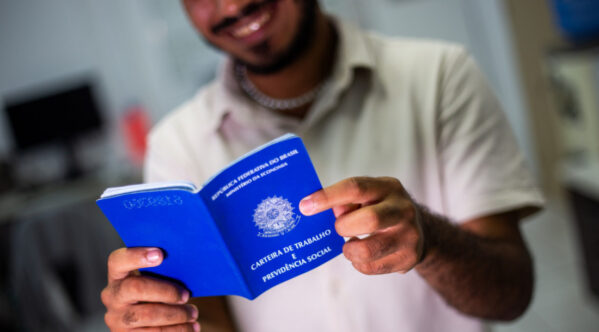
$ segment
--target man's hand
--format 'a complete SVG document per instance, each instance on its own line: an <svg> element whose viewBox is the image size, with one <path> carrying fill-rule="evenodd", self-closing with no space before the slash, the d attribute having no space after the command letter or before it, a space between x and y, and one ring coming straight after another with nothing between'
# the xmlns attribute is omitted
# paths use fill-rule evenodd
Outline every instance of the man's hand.
<svg viewBox="0 0 599 332"><path fill-rule="evenodd" d="M359 177L344 180L304 198L300 203L300 211L308 216L332 208L337 218L335 228L340 235L351 238L343 247L344 254L358 271L368 274L380 274L394 272L405 272L415 267L419 274L451 305L465 314L491 320L512 320L520 316L527 308L532 295L533 276L532 261L519 229L519 215L526 207L484 216L455 225L444 217L432 213L412 200L399 181L392 178L371 178ZM361 235L368 235L361 239L355 238Z"/></svg>
<svg viewBox="0 0 599 332"><path fill-rule="evenodd" d="M160 265L164 256L159 248L122 248L112 252L108 260L108 284L101 294L102 301L107 309L105 321L112 332L125 331L200 331L200 326L197 322L198 310L193 304L187 304L190 296L188 291L168 282L149 277L141 276L136 269Z"/></svg>
<svg viewBox="0 0 599 332"><path fill-rule="evenodd" d="M305 215L312 215L332 208L337 218L335 227L339 235L352 238L343 246L343 252L357 270L366 274L382 274L394 272L404 273L415 267L422 259L424 244L423 228L417 217L418 213L418 207L412 200L398 179L386 177L378 178L354 177L342 181L321 190L303 199L300 203L300 210ZM357 238L363 235L369 235L364 238Z"/></svg>

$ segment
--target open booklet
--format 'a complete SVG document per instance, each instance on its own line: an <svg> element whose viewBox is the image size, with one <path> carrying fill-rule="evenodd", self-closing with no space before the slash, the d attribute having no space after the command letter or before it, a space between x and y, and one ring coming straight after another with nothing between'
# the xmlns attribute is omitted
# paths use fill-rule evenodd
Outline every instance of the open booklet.
<svg viewBox="0 0 599 332"><path fill-rule="evenodd" d="M330 210L313 216L305 216L300 213L298 205L302 198L322 188L304 145L298 136L287 134L241 157L209 180L198 190L192 183L176 182L142 184L107 189L97 203L119 234L127 247L160 247L165 253L163 264L142 271L178 282L190 290L193 296L237 295L252 299L278 284L311 270L340 254L345 240L334 231L334 214Z"/></svg>

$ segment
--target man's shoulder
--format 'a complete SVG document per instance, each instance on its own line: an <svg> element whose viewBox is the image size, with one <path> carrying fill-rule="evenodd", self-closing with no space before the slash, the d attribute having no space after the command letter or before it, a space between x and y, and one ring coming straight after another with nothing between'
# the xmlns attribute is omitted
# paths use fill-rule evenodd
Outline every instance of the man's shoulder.
<svg viewBox="0 0 599 332"><path fill-rule="evenodd" d="M201 135L207 133L211 130L214 119L217 115L213 114L215 110L215 92L217 81L212 81L198 90L195 95L188 99L168 113L154 125L148 137L150 142L168 139L171 140L175 137L179 137L185 134L193 133L196 135Z"/></svg>
<svg viewBox="0 0 599 332"><path fill-rule="evenodd" d="M401 81L408 82L407 84L415 87L419 86L423 88L434 86L438 82L449 76L453 69L458 66L462 61L470 56L466 48L460 44L447 41L432 39L386 36L376 33L368 32L368 38L376 58L375 67L379 75L387 85L396 86Z"/></svg>
<svg viewBox="0 0 599 332"><path fill-rule="evenodd" d="M387 70L391 70L395 68L402 71L402 73L409 72L420 74L424 72L428 72L440 74L447 70L457 62L464 58L469 56L468 50L461 44L449 41L435 39L402 37L384 35L374 32L367 32L366 35L376 56L378 66Z"/></svg>
<svg viewBox="0 0 599 332"><path fill-rule="evenodd" d="M439 39L421 38L415 38L396 36L383 35L376 32L367 32L367 36L376 47L380 54L385 55L392 55L400 60L422 60L434 57L454 57L467 52L464 46L458 43Z"/></svg>

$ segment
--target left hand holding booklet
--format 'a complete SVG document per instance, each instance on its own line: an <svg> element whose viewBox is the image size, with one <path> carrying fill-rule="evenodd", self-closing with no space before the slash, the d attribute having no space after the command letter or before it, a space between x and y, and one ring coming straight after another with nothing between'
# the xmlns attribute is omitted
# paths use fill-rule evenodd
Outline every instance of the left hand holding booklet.
<svg viewBox="0 0 599 332"><path fill-rule="evenodd" d="M341 253L344 240L334 231L335 218L331 210L312 216L304 216L299 211L299 201L322 187L301 139L295 135L287 134L245 155L213 177L199 191L192 183L182 182L151 183L106 189L97 203L128 247L159 247L165 252L165 258L161 265L141 270L182 283L195 296L237 295L253 299L274 286L316 268Z"/></svg>

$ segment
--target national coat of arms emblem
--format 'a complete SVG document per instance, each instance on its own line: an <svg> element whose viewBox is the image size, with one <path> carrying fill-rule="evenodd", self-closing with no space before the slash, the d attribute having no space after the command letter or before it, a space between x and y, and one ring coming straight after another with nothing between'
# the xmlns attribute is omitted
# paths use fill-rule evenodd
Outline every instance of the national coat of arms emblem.
<svg viewBox="0 0 599 332"><path fill-rule="evenodd" d="M258 234L259 237L274 237L282 235L292 230L297 224L299 222L300 216L293 212L294 209L289 201L282 197L272 196L274 197L268 197L258 204L258 205L254 212L253 219L255 224L261 230Z"/></svg>

